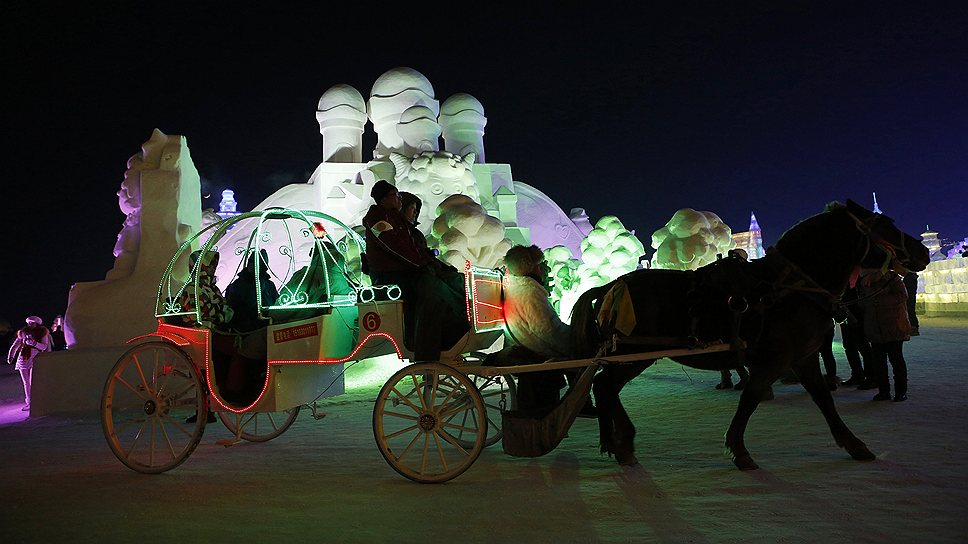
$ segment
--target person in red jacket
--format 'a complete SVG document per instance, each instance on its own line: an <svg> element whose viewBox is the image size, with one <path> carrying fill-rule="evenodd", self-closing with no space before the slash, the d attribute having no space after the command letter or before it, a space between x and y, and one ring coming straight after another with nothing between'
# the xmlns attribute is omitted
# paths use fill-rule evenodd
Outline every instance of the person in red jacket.
<svg viewBox="0 0 968 544"><path fill-rule="evenodd" d="M425 243L415 239L410 224L401 212L402 202L397 188L382 179L373 186L371 196L375 202L364 217L367 266L373 285L399 285L404 300L405 344L413 349L415 361L438 361L443 347L450 347L467 329L465 295L444 279L445 275L444 265L436 260L428 250Z"/></svg>

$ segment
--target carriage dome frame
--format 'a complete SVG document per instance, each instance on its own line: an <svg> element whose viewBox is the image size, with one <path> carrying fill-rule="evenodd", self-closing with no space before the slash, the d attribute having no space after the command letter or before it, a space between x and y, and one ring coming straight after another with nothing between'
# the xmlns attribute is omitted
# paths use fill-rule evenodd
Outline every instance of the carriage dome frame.
<svg viewBox="0 0 968 544"><path fill-rule="evenodd" d="M384 297L391 300L399 299L400 291L396 286L384 287L368 285L362 273L354 274L348 270L346 254L350 244L354 244L362 254L366 248L364 237L335 217L320 211L271 207L264 210L248 212L216 222L200 230L182 244L171 259L159 283L155 306L155 315L158 319L193 315L196 322L201 322L199 294L199 271L201 259L193 265L189 264L187 278L175 278L178 261L185 259L198 247L203 253L223 251L220 244L230 230L255 221L255 227L249 232L244 246L235 247L234 254L243 256L233 273L233 277L238 274L251 254L267 248L278 236L271 227L278 224L284 239L276 251L288 259L286 272L281 276L260 259L255 259L255 275L259 278L264 267L283 287L275 304L264 306L260 282L256 282L256 296L259 318L267 317L264 312L276 310L316 309L355 305L358 300L373 300L379 290L385 291ZM311 239L316 252L332 262L353 289L353 293L333 296L330 290L330 272L327 266L322 266L328 300L311 304L299 289L308 274L308 270L302 275L295 290L288 292L285 287L296 272L295 241ZM180 301L184 292L190 285L194 286L192 308L184 308ZM342 231L343 236L337 240L332 236L333 231ZM198 244L204 237L206 242ZM327 222L334 228L327 228Z"/></svg>

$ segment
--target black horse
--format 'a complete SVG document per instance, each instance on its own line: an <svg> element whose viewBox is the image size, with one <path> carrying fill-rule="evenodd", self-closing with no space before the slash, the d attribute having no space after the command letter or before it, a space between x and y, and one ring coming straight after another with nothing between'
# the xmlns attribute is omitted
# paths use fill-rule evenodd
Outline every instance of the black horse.
<svg viewBox="0 0 968 544"><path fill-rule="evenodd" d="M825 212L804 220L785 232L764 258L748 262L738 258L726 258L695 271L639 270L582 294L572 313L572 328L579 356L633 354L675 348L730 344L731 350L672 358L690 367L708 370L723 370L745 364L751 373L725 437L726 450L737 467L743 470L758 469L743 441L748 421L771 384L791 367L824 415L837 444L858 460L872 460L876 456L844 425L820 372L817 353L836 316L845 309L839 299L851 278L862 268L891 267L899 272L923 270L930 260L927 249L918 240L897 229L890 218L850 202L830 204ZM655 361L645 359L629 364L607 364L595 378L593 390L598 408L602 452L613 454L621 465L637 464L634 452L635 428L618 397L622 387Z"/></svg>

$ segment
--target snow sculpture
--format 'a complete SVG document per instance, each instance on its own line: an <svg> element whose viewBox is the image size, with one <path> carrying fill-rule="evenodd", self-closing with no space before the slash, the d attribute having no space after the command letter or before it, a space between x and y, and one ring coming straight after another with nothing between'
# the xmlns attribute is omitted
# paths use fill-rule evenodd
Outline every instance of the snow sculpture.
<svg viewBox="0 0 968 544"><path fill-rule="evenodd" d="M464 155L468 153L474 153L479 164L485 162L483 138L485 126L487 122L482 104L474 97L465 93L458 93L446 99L441 106L439 120L444 140L445 150L456 155Z"/></svg>
<svg viewBox="0 0 968 544"><path fill-rule="evenodd" d="M606 283L636 269L640 259L645 253L644 245L631 233L627 230L618 218L610 215L602 217L581 243L582 255L582 263L577 272L583 290Z"/></svg>
<svg viewBox="0 0 968 544"><path fill-rule="evenodd" d="M119 241L120 251L114 267L104 281L77 283L71 288L65 320L65 334L70 348L123 345L130 338L153 331L157 324L153 313L159 280L179 246L200 228L201 218L200 181L184 137L176 135L168 136L156 129L142 148L142 152L129 159L119 198L122 211L137 220L126 220ZM176 276L187 277L187 262L177 263Z"/></svg>
<svg viewBox="0 0 968 544"><path fill-rule="evenodd" d="M439 150L439 140L442 129L436 120L435 113L426 106L411 106L401 114L399 123L396 128L398 134L404 142L404 155L413 156L422 152Z"/></svg>
<svg viewBox="0 0 968 544"><path fill-rule="evenodd" d="M567 319L575 302L579 296L590 288L602 285L636 269L645 251L644 245L614 216L603 216L581 242L582 257L581 261L572 258L572 253L566 246L557 246L545 251L546 260L552 270L552 278L555 283L552 292L552 302L563 319Z"/></svg>
<svg viewBox="0 0 968 544"><path fill-rule="evenodd" d="M564 316L568 314L562 312L562 300L571 298L564 304L570 309L579 295L578 284L578 269L581 264L581 260L573 258L572 252L565 246L558 245L544 251L545 259L550 269L550 274L552 282L550 296L553 305L560 315ZM573 291L575 296L569 296Z"/></svg>
<svg viewBox="0 0 968 544"><path fill-rule="evenodd" d="M139 154L129 158L127 165L128 169L125 173L121 187L117 193L119 207L126 216L113 251L115 262L113 268L106 274L105 279L110 280L117 279L128 276L132 273L136 264L140 242L141 198L140 172L144 165ZM161 145L164 135L156 130L149 141L145 143L143 154L147 155L147 148L153 149Z"/></svg>
<svg viewBox="0 0 968 544"><path fill-rule="evenodd" d="M399 191L409 192L418 196L423 201L419 218L420 228L427 235L439 212L437 208L451 195L464 195L476 202L480 202L480 194L472 168L475 158L472 153L462 157L446 152L425 151L411 160L399 153L391 153L390 158L395 167L395 185Z"/></svg>
<svg viewBox="0 0 968 544"><path fill-rule="evenodd" d="M323 141L323 162L346 163L362 163L362 136L367 118L365 101L359 91L349 85L339 84L327 90L319 100L316 115Z"/></svg>
<svg viewBox="0 0 968 544"><path fill-rule="evenodd" d="M434 120L439 113L439 102L435 99L433 87L424 75L412 68L396 67L382 74L373 85L367 105L367 114L378 136L378 141L374 154L374 159L386 159L392 152L405 153L403 140L397 131L397 126L404 111L413 106L423 106L431 110Z"/></svg>
<svg viewBox="0 0 968 544"><path fill-rule="evenodd" d="M433 224L431 238L440 251L440 259L463 271L466 260L480 267L493 268L503 264L503 257L512 245L511 241L505 237L505 229L500 220L487 214L483 207L466 195L455 194L449 197L440 204L438 211L439 215Z"/></svg>
<svg viewBox="0 0 968 544"><path fill-rule="evenodd" d="M718 255L724 254L735 246L730 228L713 212L699 211L689 208L685 208L677 211L664 227L656 231L652 236L652 246L656 251L652 263L653 268L685 270L693 270L715 261Z"/></svg>

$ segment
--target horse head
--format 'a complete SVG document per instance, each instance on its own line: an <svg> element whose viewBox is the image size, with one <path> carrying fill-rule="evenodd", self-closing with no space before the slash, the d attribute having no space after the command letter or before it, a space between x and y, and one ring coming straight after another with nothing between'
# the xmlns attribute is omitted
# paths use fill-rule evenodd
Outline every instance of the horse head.
<svg viewBox="0 0 968 544"><path fill-rule="evenodd" d="M871 249L867 260L881 258L895 271L903 275L908 270L916 272L924 270L930 261L928 249L916 238L898 229L894 223L893 219L885 215L873 212L849 199L846 206L848 211L866 232L871 242Z"/></svg>

